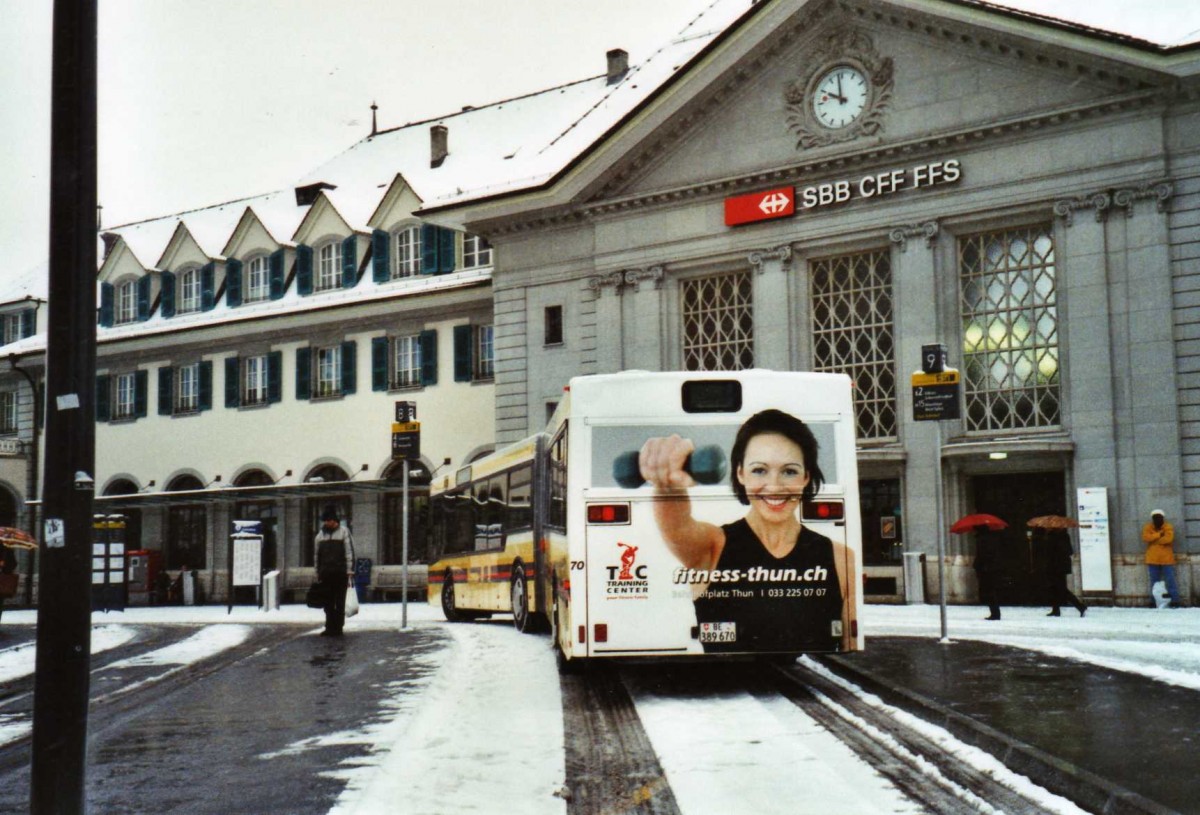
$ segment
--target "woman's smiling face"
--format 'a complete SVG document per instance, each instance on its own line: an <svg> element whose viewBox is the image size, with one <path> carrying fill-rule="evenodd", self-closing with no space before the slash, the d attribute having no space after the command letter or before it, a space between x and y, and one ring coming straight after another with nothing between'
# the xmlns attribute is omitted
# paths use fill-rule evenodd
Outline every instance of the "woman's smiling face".
<svg viewBox="0 0 1200 815"><path fill-rule="evenodd" d="M769 522L793 518L802 494L810 479L804 463L803 451L800 446L783 435L775 433L764 433L752 437L747 444L743 463L738 468L736 476L745 489L753 511Z"/></svg>

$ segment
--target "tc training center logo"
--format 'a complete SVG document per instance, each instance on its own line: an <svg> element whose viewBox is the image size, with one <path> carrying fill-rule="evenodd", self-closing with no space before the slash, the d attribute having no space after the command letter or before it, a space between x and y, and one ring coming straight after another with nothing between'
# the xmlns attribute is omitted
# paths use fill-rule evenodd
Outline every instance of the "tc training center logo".
<svg viewBox="0 0 1200 815"><path fill-rule="evenodd" d="M620 542L616 545L621 548L619 565L610 565L605 567L607 571L606 596L611 599L645 599L648 595L648 578L646 565L636 565L638 547Z"/></svg>

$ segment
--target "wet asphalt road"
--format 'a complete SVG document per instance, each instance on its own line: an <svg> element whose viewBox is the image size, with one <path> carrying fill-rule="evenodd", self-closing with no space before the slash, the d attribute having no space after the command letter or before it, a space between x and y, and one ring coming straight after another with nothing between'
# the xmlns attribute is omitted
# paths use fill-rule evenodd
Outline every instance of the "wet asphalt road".
<svg viewBox="0 0 1200 815"><path fill-rule="evenodd" d="M203 662L156 686L111 705L94 706L90 717L87 792L89 812L113 815L169 812L175 815L226 815L230 812L251 812L261 815L326 815L346 782L331 776L343 761L363 759L371 745L344 738L320 739L337 733L355 733L395 712L383 706L397 691L397 684L419 680L426 670L420 656L442 645L435 631L356 631L342 638L320 638L311 627L276 627L270 642L253 639L233 663L206 674ZM28 812L29 770L28 763L0 778L0 812ZM128 677L93 675L93 699L103 686ZM140 673L162 673L165 668L137 668Z"/></svg>

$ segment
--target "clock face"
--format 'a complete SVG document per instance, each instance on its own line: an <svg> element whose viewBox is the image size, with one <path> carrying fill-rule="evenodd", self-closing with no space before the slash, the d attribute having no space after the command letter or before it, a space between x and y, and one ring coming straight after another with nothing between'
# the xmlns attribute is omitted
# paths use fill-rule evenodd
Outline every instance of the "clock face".
<svg viewBox="0 0 1200 815"><path fill-rule="evenodd" d="M867 79L861 71L849 65L842 65L833 68L822 76L816 84L813 93L812 103L813 113L817 121L826 128L839 129L846 127L856 121L866 108L869 91Z"/></svg>

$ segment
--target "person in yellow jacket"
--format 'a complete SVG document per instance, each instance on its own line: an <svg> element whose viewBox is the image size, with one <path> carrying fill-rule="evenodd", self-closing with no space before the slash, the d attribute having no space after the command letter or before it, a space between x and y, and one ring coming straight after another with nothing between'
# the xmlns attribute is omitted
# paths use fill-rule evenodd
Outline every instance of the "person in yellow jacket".
<svg viewBox="0 0 1200 815"><path fill-rule="evenodd" d="M1160 580L1164 581L1171 600L1169 608L1181 608L1175 573L1174 534L1173 526L1165 520L1165 515L1162 509L1153 509L1151 515L1151 522L1144 525L1141 538L1146 545L1146 561L1151 587Z"/></svg>

